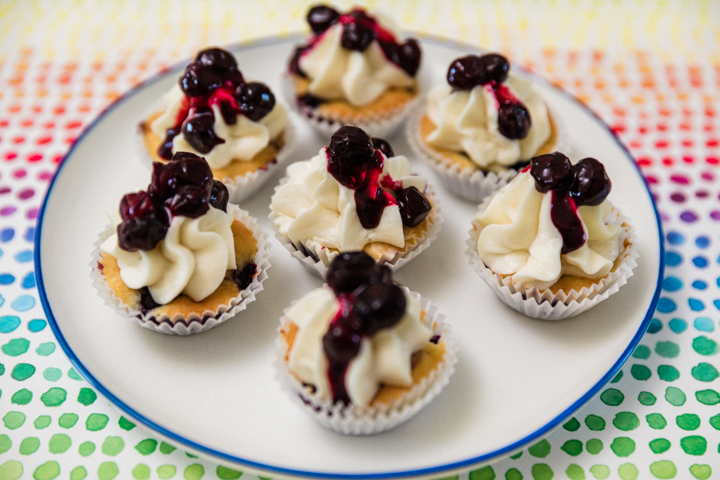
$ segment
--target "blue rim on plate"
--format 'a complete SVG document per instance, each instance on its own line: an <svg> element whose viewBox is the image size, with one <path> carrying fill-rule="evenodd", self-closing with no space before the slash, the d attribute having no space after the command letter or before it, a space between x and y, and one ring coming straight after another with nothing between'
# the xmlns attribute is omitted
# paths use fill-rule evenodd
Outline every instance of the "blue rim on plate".
<svg viewBox="0 0 720 480"><path fill-rule="evenodd" d="M54 316L46 294L42 272L40 249L45 211L56 181L66 163L70 161L76 148L103 118L138 91L184 68L187 62L183 62L162 71L131 89L103 110L83 131L60 162L43 201L38 218L34 241L34 265L39 297L51 328L63 350L79 373L98 391L123 412L150 429L184 446L215 458L235 463L255 470L293 476L340 479L383 478L399 478L428 475L470 468L512 453L551 431L598 393L616 374L634 350L648 327L659 299L663 279L665 254L662 227L658 211L647 183L629 151L600 117L574 96L535 74L524 72L536 82L543 84L571 101L596 120L599 125L603 126L634 167L645 187L654 211L659 235L659 259L657 284L650 304L639 329L622 354L605 375L579 399L543 426L515 442L504 447L488 453L456 462L414 470L396 471L384 473L354 474L325 473L290 469L256 462L212 449L175 433L145 417L119 399L92 375L88 369L77 357L67 342ZM293 44L305 38L299 35L286 37L269 37L243 44L232 45L226 48L236 52L282 43ZM439 37L426 35L417 35L425 42L457 49L470 53L481 51L477 47Z"/></svg>

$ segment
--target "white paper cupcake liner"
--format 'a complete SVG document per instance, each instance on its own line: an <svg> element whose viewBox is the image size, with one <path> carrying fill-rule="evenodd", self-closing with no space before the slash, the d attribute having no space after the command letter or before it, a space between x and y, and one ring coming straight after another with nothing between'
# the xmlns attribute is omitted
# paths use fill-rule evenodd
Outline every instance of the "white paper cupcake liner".
<svg viewBox="0 0 720 480"><path fill-rule="evenodd" d="M422 137L420 126L421 119L425 114L425 108L416 108L411 114L406 127L406 136L416 156L426 162L433 170L448 191L460 197L477 203L502 188L517 175L518 170L511 168L495 172L464 168L446 157L426 144ZM570 157L570 143L561 119L557 115L553 115L553 120L557 131L554 151L559 151ZM424 102L420 105L424 107Z"/></svg>
<svg viewBox="0 0 720 480"><path fill-rule="evenodd" d="M107 283L102 272L98 267L102 257L100 247L107 238L114 233L114 228L111 224L99 237L95 243L90 264L93 283L99 294L106 304L123 312L143 327L165 334L186 335L203 332L212 328L224 322L246 308L248 304L255 300L257 294L263 290L263 283L267 278L267 270L271 267L268 259L270 244L267 234L263 232L257 221L245 211L234 205L228 204L228 212L237 220L244 224L251 232L257 243L258 250L254 259L256 266L256 274L250 284L235 297L229 299L228 303L219 307L216 311L207 310L199 313L194 313L186 317L178 314L171 318L166 315L156 318L152 315L133 308L117 297Z"/></svg>
<svg viewBox="0 0 720 480"><path fill-rule="evenodd" d="M302 263L308 270L324 279L328 268L333 259L339 254L340 250L329 249L312 240L297 245L293 243L289 236L280 232L276 221L281 216L271 209L270 217L276 238L292 256ZM395 270L401 268L427 248L437 236L440 231L443 219L442 212L438 197L431 185L427 184L425 194L432 202L433 208L428 217L430 224L425 234L421 237L411 239L406 245L405 252L397 252L391 256L383 256L380 260ZM275 188L275 192L288 180L285 176Z"/></svg>
<svg viewBox="0 0 720 480"><path fill-rule="evenodd" d="M422 311L426 312L423 323L433 330L433 335L438 336L445 345L445 353L438 367L406 394L390 404L366 407L362 407L350 404L346 406L341 402L333 404L332 399L321 399L291 374L284 359L287 352L287 346L279 335L276 341L276 357L275 361L276 377L283 388L299 407L322 425L343 434L354 435L373 435L389 430L408 420L434 399L448 383L457 361L457 345L450 326L445 322L445 318L429 300L421 298L420 294L410 291L406 287L402 287L406 294L420 301ZM281 326L290 320L283 316Z"/></svg>
<svg viewBox="0 0 720 480"><path fill-rule="evenodd" d="M292 80L287 74L283 79L282 88L286 103L290 105L293 111L301 117L326 141L341 127L345 125L351 125L359 127L372 137L389 138L395 133L417 104L420 97L419 94L413 99L398 107L389 114L360 120L354 118L332 117L322 117L314 107L302 107L298 105Z"/></svg>
<svg viewBox="0 0 720 480"><path fill-rule="evenodd" d="M606 219L606 223L622 226L619 241L625 247L620 253L621 261L618 267L589 287L584 287L580 290L560 291L555 295L550 289L542 289L527 286L523 283L514 283L510 276L503 277L495 273L484 264L477 251L477 244L480 232L476 217L472 223L473 227L469 232L469 237L465 243L468 247L465 253L469 258L470 265L493 290L505 304L528 316L545 320L559 320L576 316L588 310L619 290L633 274L633 270L637 265L638 253L636 247L636 235L627 218L614 206ZM483 212L489 204L491 199L487 199L478 209L478 214Z"/></svg>

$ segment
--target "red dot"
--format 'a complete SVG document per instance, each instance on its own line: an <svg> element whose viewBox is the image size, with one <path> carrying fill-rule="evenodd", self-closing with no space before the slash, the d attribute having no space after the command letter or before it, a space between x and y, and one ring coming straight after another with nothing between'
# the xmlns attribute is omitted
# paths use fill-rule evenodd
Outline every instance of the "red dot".
<svg viewBox="0 0 720 480"><path fill-rule="evenodd" d="M689 139L686 139L682 141L682 146L687 147L692 147L693 145L693 141Z"/></svg>
<svg viewBox="0 0 720 480"><path fill-rule="evenodd" d="M625 132L627 130L626 129L625 125L621 124L619 124L612 127L611 126L612 131L616 134L620 134Z"/></svg>
<svg viewBox="0 0 720 480"><path fill-rule="evenodd" d="M719 143L717 139L711 139L706 142L706 145L709 147L714 147L718 146Z"/></svg>
<svg viewBox="0 0 720 480"><path fill-rule="evenodd" d="M63 156L59 154L53 157L53 161L54 163L58 163L62 160Z"/></svg>
<svg viewBox="0 0 720 480"><path fill-rule="evenodd" d="M657 178L653 176L648 175L646 178L647 182L651 184L658 184L659 182Z"/></svg>
<svg viewBox="0 0 720 480"><path fill-rule="evenodd" d="M690 180L686 177L682 175L673 175L669 178L675 183L686 185L690 183Z"/></svg>
<svg viewBox="0 0 720 480"><path fill-rule="evenodd" d="M693 157L685 156L684 155L683 160L684 162L689 164L693 164L694 163L694 159Z"/></svg>
<svg viewBox="0 0 720 480"><path fill-rule="evenodd" d="M665 165L669 165L667 166L673 165L674 161L673 162L672 158L666 157L662 159L662 163Z"/></svg>
<svg viewBox="0 0 720 480"><path fill-rule="evenodd" d="M17 156L17 154L13 152L10 152L5 155L5 159L8 161L10 161L14 160Z"/></svg>
<svg viewBox="0 0 720 480"><path fill-rule="evenodd" d="M9 125L9 121L5 119L1 120L0 121L0 127L7 127Z"/></svg>
<svg viewBox="0 0 720 480"><path fill-rule="evenodd" d="M708 157L707 156L706 161L708 164L716 165L720 162L717 157Z"/></svg>
<svg viewBox="0 0 720 480"><path fill-rule="evenodd" d="M25 177L27 174L26 170L22 169L18 169L13 172L13 177L18 179L21 178Z"/></svg>
<svg viewBox="0 0 720 480"><path fill-rule="evenodd" d="M25 142L25 137L20 136L18 137L14 137L12 140L12 142L16 144L20 144Z"/></svg>
<svg viewBox="0 0 720 480"><path fill-rule="evenodd" d="M34 124L34 120L30 119L25 119L27 120L24 120L19 124L23 127L29 127L33 125Z"/></svg>
<svg viewBox="0 0 720 480"><path fill-rule="evenodd" d="M657 127L658 130L661 131L666 131L667 129L668 128L666 124L658 124Z"/></svg>
<svg viewBox="0 0 720 480"><path fill-rule="evenodd" d="M41 154L32 154L27 157L27 161L32 162L37 162L43 159L43 155Z"/></svg>
<svg viewBox="0 0 720 480"><path fill-rule="evenodd" d="M669 144L668 142L664 140L662 140L655 142L656 149L657 148L667 148Z"/></svg>
<svg viewBox="0 0 720 480"><path fill-rule="evenodd" d="M80 121L71 121L67 123L66 122L65 128L68 129L72 129L77 128L82 126L82 122Z"/></svg>
<svg viewBox="0 0 720 480"><path fill-rule="evenodd" d="M652 161L650 158L646 157L642 157L638 159L637 162L640 166L651 166L653 162Z"/></svg>
<svg viewBox="0 0 720 480"><path fill-rule="evenodd" d="M64 114L66 110L64 106L60 105L54 109L54 113L58 115L60 115Z"/></svg>
<svg viewBox="0 0 720 480"><path fill-rule="evenodd" d="M692 127L690 124L686 123L683 123L679 125L679 126L681 130L688 131L692 129Z"/></svg>
<svg viewBox="0 0 720 480"><path fill-rule="evenodd" d="M642 134L644 134L648 132L648 130L646 126L642 125L638 127L638 132Z"/></svg>
<svg viewBox="0 0 720 480"><path fill-rule="evenodd" d="M39 145L44 145L52 142L52 136L45 136L37 139L36 143Z"/></svg>
<svg viewBox="0 0 720 480"><path fill-rule="evenodd" d="M73 137L67 137L65 140L66 143L68 144L72 144L74 142L75 138Z"/></svg>

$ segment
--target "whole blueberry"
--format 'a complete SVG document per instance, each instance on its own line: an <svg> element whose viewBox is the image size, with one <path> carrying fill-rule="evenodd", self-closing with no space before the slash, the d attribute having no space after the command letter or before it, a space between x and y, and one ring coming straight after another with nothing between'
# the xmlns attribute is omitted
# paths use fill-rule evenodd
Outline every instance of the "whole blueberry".
<svg viewBox="0 0 720 480"><path fill-rule="evenodd" d="M377 277L378 273L375 260L369 255L361 251L355 252L342 252L332 261L327 270L326 277L328 284L336 294L350 293L357 289L360 285L368 283L373 279Z"/></svg>
<svg viewBox="0 0 720 480"><path fill-rule="evenodd" d="M406 307L406 299L404 293L400 287L393 283L382 283L378 282L370 285L359 293L355 299L354 308L355 312L363 321L363 334L370 336L382 329L390 328L398 323L404 315Z"/></svg>
<svg viewBox="0 0 720 480"><path fill-rule="evenodd" d="M241 113L253 121L258 121L271 112L275 104L275 97L269 88L264 84L257 82L251 82L240 85L237 89L235 94Z"/></svg>
<svg viewBox="0 0 720 480"><path fill-rule="evenodd" d="M229 52L220 48L215 47L200 51L196 58L196 62L201 65L211 67L219 71L223 71L237 68L237 63L233 55Z"/></svg>
<svg viewBox="0 0 720 480"><path fill-rule="evenodd" d="M316 35L321 33L328 29L340 16L338 12L332 8L325 5L319 5L311 8L308 13L306 19L311 29Z"/></svg>
<svg viewBox="0 0 720 480"><path fill-rule="evenodd" d="M222 182L217 180L213 180L213 184L210 195L209 202L212 207L217 208L227 213L227 206L229 199L229 193L227 188Z"/></svg>
<svg viewBox="0 0 720 480"><path fill-rule="evenodd" d="M559 151L534 157L531 161L530 172L534 179L536 188L540 193L545 193L551 190L559 190L569 188L574 179L572 165L567 157Z"/></svg>
<svg viewBox="0 0 720 480"><path fill-rule="evenodd" d="M375 33L372 28L369 19L361 12L353 12L352 15L353 20L343 25L343 30L341 38L341 43L342 47L348 50L359 51L364 51L375 38Z"/></svg>
<svg viewBox="0 0 720 480"><path fill-rule="evenodd" d="M492 53L481 56L481 60L485 73L485 78L489 81L494 81L498 83L504 82L507 78L510 66L508 61L503 55Z"/></svg>
<svg viewBox="0 0 720 480"><path fill-rule="evenodd" d="M501 103L498 113L498 129L501 134L507 138L513 140L519 140L524 138L528 135L531 125L531 119L530 114L526 107L522 104L517 102L512 102L508 103Z"/></svg>
<svg viewBox="0 0 720 480"><path fill-rule="evenodd" d="M415 187L410 187L397 190L395 193L401 216L402 221L405 226L414 227L418 225L427 217L433 207L426 196Z"/></svg>
<svg viewBox="0 0 720 480"><path fill-rule="evenodd" d="M388 158L393 157L394 153L390 144L385 140L381 138L372 138L372 144L375 149L379 150Z"/></svg>
<svg viewBox="0 0 720 480"><path fill-rule="evenodd" d="M342 322L337 322L330 325L322 340L323 345L323 349L327 357L333 362L346 363L353 359L359 352L361 344L362 338L358 332L354 331Z"/></svg>
<svg viewBox="0 0 720 480"><path fill-rule="evenodd" d="M225 140L217 136L214 129L214 115L210 112L201 112L188 117L182 125L182 130L185 140L197 151L204 154L209 153L216 145L225 143Z"/></svg>
<svg viewBox="0 0 720 480"><path fill-rule="evenodd" d="M484 71L484 65L480 57L476 55L469 55L457 59L452 62L447 73L447 80L450 86L460 90L469 90L478 85L485 83Z"/></svg>
<svg viewBox="0 0 720 480"><path fill-rule="evenodd" d="M594 158L588 157L580 161L572 167L575 176L575 180L570 189L570 194L578 205L597 206L603 203L611 191L612 184L606 172L603 164Z"/></svg>

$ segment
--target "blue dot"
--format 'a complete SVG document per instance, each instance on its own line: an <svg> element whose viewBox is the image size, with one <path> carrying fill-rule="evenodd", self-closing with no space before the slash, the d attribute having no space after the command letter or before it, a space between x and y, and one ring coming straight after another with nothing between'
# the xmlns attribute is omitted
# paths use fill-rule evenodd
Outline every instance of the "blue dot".
<svg viewBox="0 0 720 480"><path fill-rule="evenodd" d="M694 326L697 330L701 331L710 332L714 331L714 325L712 321L709 317L697 317L694 322Z"/></svg>
<svg viewBox="0 0 720 480"><path fill-rule="evenodd" d="M21 323L19 317L13 316L7 315L9 316L4 316L0 317L0 333L9 333L15 330Z"/></svg>
<svg viewBox="0 0 720 480"><path fill-rule="evenodd" d="M682 262L682 258L679 253L669 251L667 253L666 251L665 261L668 266L677 266L681 264Z"/></svg>
<svg viewBox="0 0 720 480"><path fill-rule="evenodd" d="M14 229L10 228L6 228L1 231L0 232L0 241L5 242L9 242L13 238L15 233Z"/></svg>
<svg viewBox="0 0 720 480"><path fill-rule="evenodd" d="M17 262L21 263L25 263L31 261L33 257L33 253L31 250L27 250L16 254L15 258Z"/></svg>
<svg viewBox="0 0 720 480"><path fill-rule="evenodd" d="M9 274L1 274L0 277L0 285L7 285L11 284L15 281L15 277L13 275Z"/></svg>
<svg viewBox="0 0 720 480"><path fill-rule="evenodd" d="M705 282L700 280L697 280L692 283L693 288L700 290L705 290L708 286Z"/></svg>
<svg viewBox="0 0 720 480"><path fill-rule="evenodd" d="M678 232L672 231L667 234L667 240L670 244L675 245L681 245L685 240L684 236Z"/></svg>
<svg viewBox="0 0 720 480"><path fill-rule="evenodd" d="M672 331L676 333L680 333L684 332L687 328L687 323L683 320L678 318L674 318L676 319L673 319L669 322L669 326Z"/></svg>
<svg viewBox="0 0 720 480"><path fill-rule="evenodd" d="M12 302L10 306L15 310L20 312L24 312L33 308L35 304L35 300L32 296L28 295L21 295Z"/></svg>
<svg viewBox="0 0 720 480"><path fill-rule="evenodd" d="M710 242L710 239L706 236L700 236L696 238L695 242L698 247L703 249L708 247Z"/></svg>
<svg viewBox="0 0 720 480"><path fill-rule="evenodd" d="M656 333L662 329L663 327L662 323L657 319L656 318L652 318L647 331L652 334Z"/></svg>
<svg viewBox="0 0 720 480"><path fill-rule="evenodd" d="M47 324L48 323L44 320L40 319L33 319L35 320L31 320L28 324L28 329L32 332L38 332L44 329Z"/></svg>
<svg viewBox="0 0 720 480"><path fill-rule="evenodd" d="M3 298L1 294L0 296L0 306L2 306L3 305L5 301L4 296Z"/></svg>
<svg viewBox="0 0 720 480"><path fill-rule="evenodd" d="M692 263L697 267L702 268L706 267L708 265L708 261L705 257L699 256L692 258Z"/></svg>
<svg viewBox="0 0 720 480"><path fill-rule="evenodd" d="M719 288L720 286L720 277L718 277L716 281L716 282Z"/></svg>
<svg viewBox="0 0 720 480"><path fill-rule="evenodd" d="M718 310L720 310L720 300L714 300L713 303Z"/></svg>
<svg viewBox="0 0 720 480"><path fill-rule="evenodd" d="M705 305L704 304L701 300L693 298L688 298L688 303L690 307L693 311L700 311L705 309Z"/></svg>
<svg viewBox="0 0 720 480"><path fill-rule="evenodd" d="M657 310L662 313L669 313L674 311L677 307L674 301L668 298L662 297L659 301L657 306Z"/></svg>
<svg viewBox="0 0 720 480"><path fill-rule="evenodd" d="M27 289L34 288L36 285L35 279L34 272L29 272L24 278L22 282L22 287Z"/></svg>
<svg viewBox="0 0 720 480"><path fill-rule="evenodd" d="M673 292L682 289L682 284L681 280L675 277L668 277L663 280L663 289L667 291Z"/></svg>
<svg viewBox="0 0 720 480"><path fill-rule="evenodd" d="M30 227L26 230L25 237L24 235L25 240L29 242L33 242L34 241L35 231L35 227Z"/></svg>
<svg viewBox="0 0 720 480"><path fill-rule="evenodd" d="M2 256L4 252L3 253L2 249L0 249L0 257L2 257Z"/></svg>

